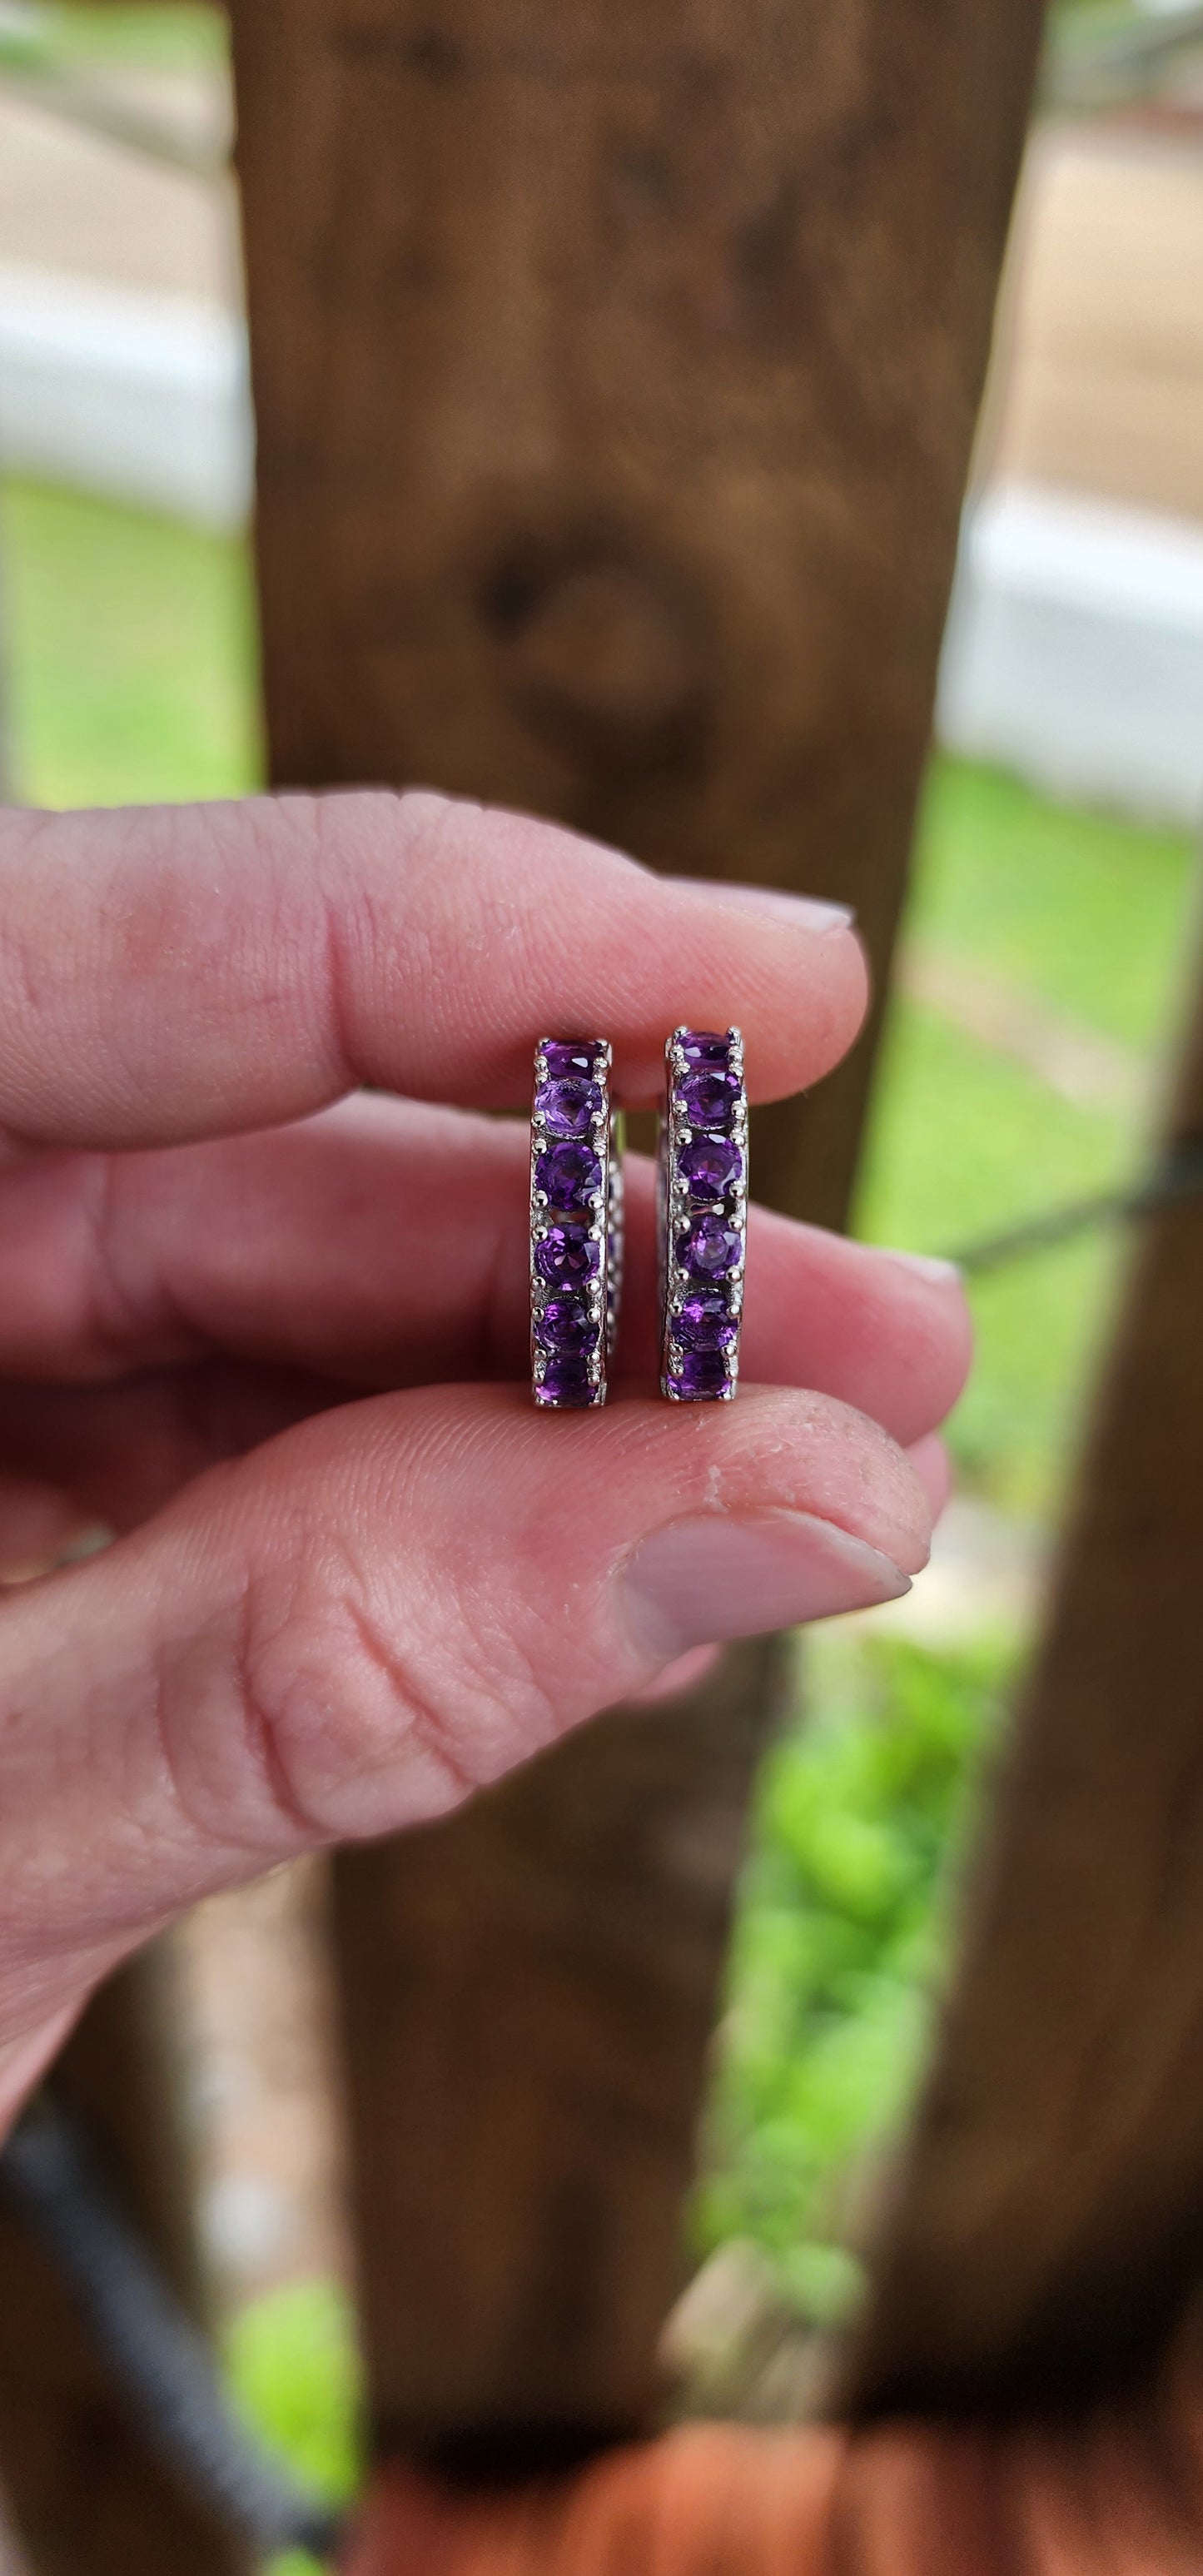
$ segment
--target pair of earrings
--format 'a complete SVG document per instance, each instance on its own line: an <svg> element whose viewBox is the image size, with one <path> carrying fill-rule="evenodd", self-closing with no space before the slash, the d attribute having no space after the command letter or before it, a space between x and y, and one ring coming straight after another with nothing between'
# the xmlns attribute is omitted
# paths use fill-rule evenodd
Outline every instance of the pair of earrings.
<svg viewBox="0 0 1203 2576"><path fill-rule="evenodd" d="M582 1409L604 1403L620 1308L623 1252L622 1117L609 1098L612 1052L607 1040L561 1041L545 1038L536 1045L531 1133L530 1242L532 1388L535 1402L546 1409ZM732 1401L736 1391L745 1263L748 1149L742 1037L735 1027L722 1034L679 1027L666 1042L666 1090L659 1131L660 1390L668 1401Z"/></svg>

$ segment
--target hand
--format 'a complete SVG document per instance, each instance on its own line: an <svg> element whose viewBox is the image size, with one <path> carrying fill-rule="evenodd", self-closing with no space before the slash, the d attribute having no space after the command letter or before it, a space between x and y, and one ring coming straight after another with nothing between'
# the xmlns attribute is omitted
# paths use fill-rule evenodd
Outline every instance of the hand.
<svg viewBox="0 0 1203 2576"><path fill-rule="evenodd" d="M98 1519L120 1534L104 1552L8 1591L0 1605L0 2114L13 2108L97 1978L194 1899L303 1850L435 1817L608 1703L646 1688L694 1647L889 1598L924 1561L941 1468L930 1434L961 1384L968 1336L955 1276L754 1214L742 1387L736 1407L667 1408L644 1387L589 1415L536 1415L527 1392L526 1130L470 1113L524 1098L534 1038L546 1030L610 1035L622 1097L652 1099L670 1025L742 1025L754 1099L813 1083L851 1043L865 1002L864 964L847 921L828 907L666 881L549 826L416 794L0 820L0 1561L15 1572ZM630 1177L628 1365L653 1376L653 1206L648 1168Z"/></svg>

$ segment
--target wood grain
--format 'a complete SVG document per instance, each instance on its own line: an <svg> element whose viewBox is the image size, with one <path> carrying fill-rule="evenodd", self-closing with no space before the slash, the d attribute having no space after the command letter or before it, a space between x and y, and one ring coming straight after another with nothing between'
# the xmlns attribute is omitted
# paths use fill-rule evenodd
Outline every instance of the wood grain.
<svg viewBox="0 0 1203 2576"><path fill-rule="evenodd" d="M879 0L520 0L500 11L491 0L239 0L234 35L258 447L258 540L271 768L279 782L417 781L558 816L662 866L805 887L855 903L878 968L888 959L930 718L933 678L1040 20L1036 0L927 0L904 11ZM757 1186L783 1203L840 1218L871 1058L868 1046L801 1117L794 1106L762 1122Z"/></svg>
<svg viewBox="0 0 1203 2576"><path fill-rule="evenodd" d="M698 2078L713 2025L749 1773L773 1713L777 1643L742 1648L701 1692L659 1714L632 1710L598 1722L448 1824L342 1860L334 1879L354 2126L362 2306L382 2442L475 2468L564 2460L605 2433L629 2432L654 2400L656 2339L680 2280L679 2211L689 2181Z"/></svg>
<svg viewBox="0 0 1203 2576"><path fill-rule="evenodd" d="M1074 2408L1143 2380L1203 2269L1203 1203L1196 1196L1146 1222L1080 1479L1047 1629L1021 1709L972 1915L968 1944L847 2390L853 2407ZM1171 1140L1203 1139L1203 995L1200 991L1169 1131Z"/></svg>
<svg viewBox="0 0 1203 2576"><path fill-rule="evenodd" d="M234 45L259 454L257 534L271 774L279 783L421 782L554 815L663 867L803 887L854 902L883 981L901 897L960 505L1037 42L1035 0L596 0L238 0ZM342 1859L337 1881L359 2231L374 2408L385 2439L544 2457L644 2419L656 2400L655 2336L677 2273L679 2222L748 1784L765 1728L773 1649L731 1657L723 1680L676 1709L610 1720L436 1836ZM813 1103L763 1113L754 1144L761 1195L837 1223L848 1203L873 1035Z"/></svg>

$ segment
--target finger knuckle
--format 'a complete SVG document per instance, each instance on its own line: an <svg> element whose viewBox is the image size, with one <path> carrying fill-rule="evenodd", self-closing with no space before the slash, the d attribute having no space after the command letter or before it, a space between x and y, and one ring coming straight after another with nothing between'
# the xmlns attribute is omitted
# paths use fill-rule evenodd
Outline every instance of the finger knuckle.
<svg viewBox="0 0 1203 2576"><path fill-rule="evenodd" d="M239 1659L239 1688L244 1726L268 1794L293 1831L309 1843L375 1834L445 1812L482 1784L480 1760L496 1730L489 1677L476 1671L465 1630L451 1617L432 1625L415 1593L379 1603L364 1584L330 1563L292 1583L287 1603L256 1596L248 1602Z"/></svg>

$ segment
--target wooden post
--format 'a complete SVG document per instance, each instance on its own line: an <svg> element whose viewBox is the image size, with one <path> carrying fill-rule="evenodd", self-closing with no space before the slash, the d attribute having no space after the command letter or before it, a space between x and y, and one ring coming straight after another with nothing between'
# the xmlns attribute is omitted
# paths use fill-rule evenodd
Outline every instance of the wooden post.
<svg viewBox="0 0 1203 2576"><path fill-rule="evenodd" d="M515 2470L566 2462L607 2435L628 2434L652 2402L657 2336L680 2281L679 2214L688 2183L700 2077L711 2032L750 1770L774 1709L775 1647L743 1648L703 1691L660 1713L619 1712L445 1826L344 1859L335 1874L336 1912L355 2135L354 2172L364 2320L381 2442L462 2468Z"/></svg>
<svg viewBox="0 0 1203 2576"><path fill-rule="evenodd" d="M847 2389L855 2409L1070 2407L1149 2381L1149 2366L1203 2273L1203 1335L1203 1201L1194 1194L1147 1220L1080 1481L1044 1642L1024 1698L962 1965ZM1169 1137L1203 1157L1203 985Z"/></svg>
<svg viewBox="0 0 1203 2576"><path fill-rule="evenodd" d="M252 2554L181 2488L150 2447L55 2269L21 2216L0 2196L0 2476L32 2576L251 2576ZM179 2017L169 1944L161 1944L108 1983L87 2013L51 2080L55 2097L85 2119L98 2160L123 2205L155 2248L167 2274L195 2311L202 2305L194 2238L189 2157L176 2068Z"/></svg>
<svg viewBox="0 0 1203 2576"><path fill-rule="evenodd" d="M235 58L259 452L258 544L271 772L278 783L419 782L533 809L621 843L654 865L806 887L854 901L882 975L896 922L966 468L1037 43L1036 0L556 0L237 0ZM373 2405L388 2437L464 2449L501 2435L515 2464L643 2420L656 2397L655 2334L675 2276L679 2219L748 1778L763 1733L773 1648L731 1657L724 1681L671 1711L612 1719L446 1829L339 1863L337 1897ZM847 1199L872 1051L867 1046L804 1114L792 1105L759 1121L756 1182L767 1198L838 1222Z"/></svg>

